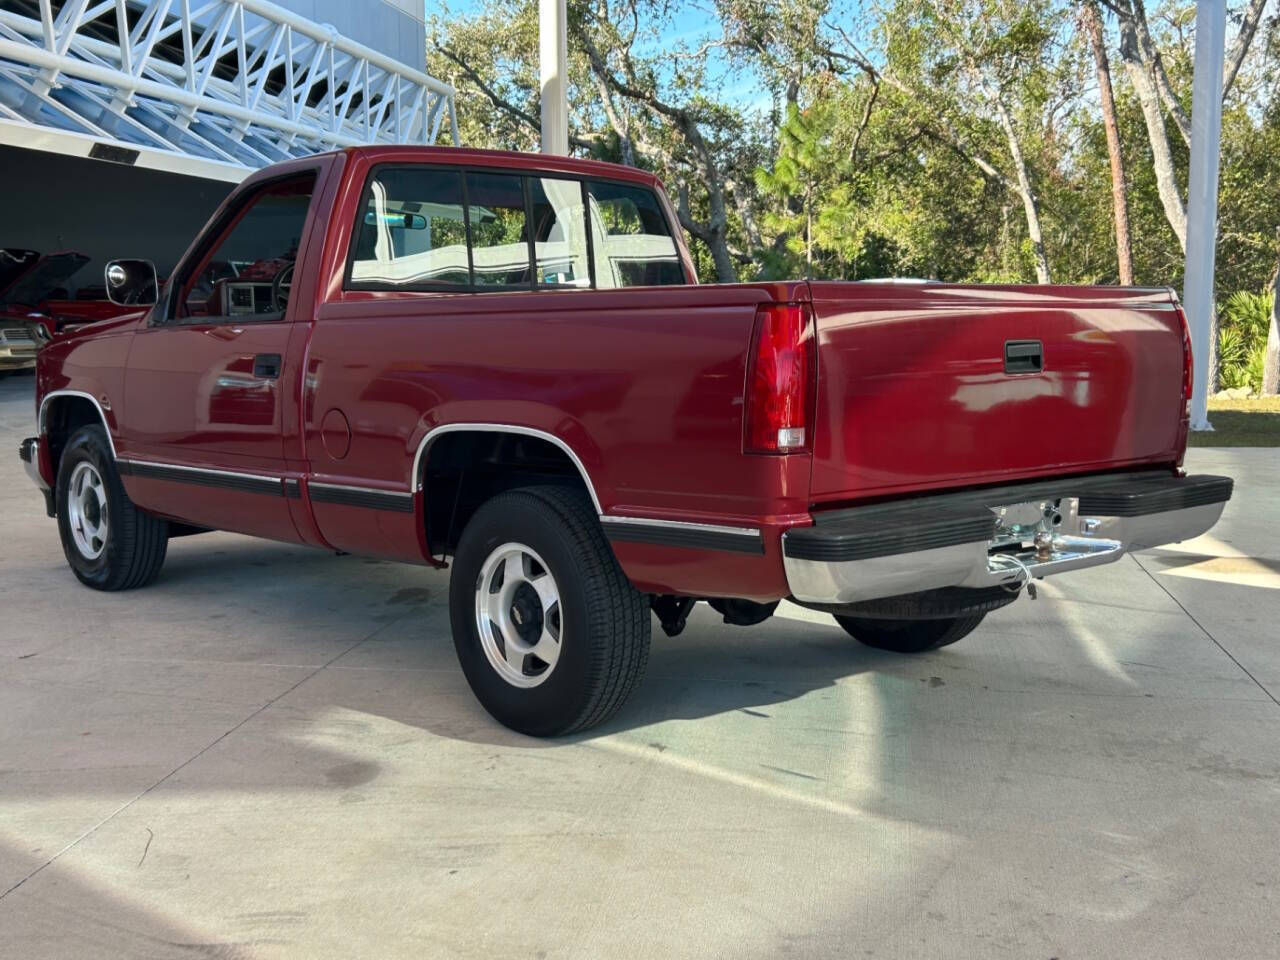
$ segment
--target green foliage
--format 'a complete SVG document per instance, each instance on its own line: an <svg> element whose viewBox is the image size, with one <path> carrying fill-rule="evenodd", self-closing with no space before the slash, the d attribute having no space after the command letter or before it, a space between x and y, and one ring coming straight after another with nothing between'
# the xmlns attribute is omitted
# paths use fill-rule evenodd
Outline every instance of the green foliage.
<svg viewBox="0 0 1280 960"><path fill-rule="evenodd" d="M1273 308L1275 295L1274 290L1258 294L1247 291L1237 291L1229 296L1222 305L1220 313L1224 324L1244 330L1253 339L1265 339Z"/></svg>
<svg viewBox="0 0 1280 960"><path fill-rule="evenodd" d="M754 179L760 199L764 201L763 228L777 240L761 259L765 277L808 276L856 279L868 232L860 214L865 199L859 179L852 169L839 137L840 102L832 99L802 110L792 103L778 135L778 152L772 168L757 168Z"/></svg>
<svg viewBox="0 0 1280 960"><path fill-rule="evenodd" d="M1010 128L1019 145L1042 229L1044 254L1056 283L1113 283L1118 280L1110 166L1093 58L1074 0L879 0L847 6L828 0L712 0L708 34L690 42L666 40L678 6L659 0L570 0L570 110L575 154L620 162L629 155L617 122L628 130L632 162L658 173L677 201L700 277L861 279L895 275L978 282L1034 282L1036 259L1009 141ZM1280 22L1271 5L1223 109L1217 289L1259 291L1272 280L1280 248ZM472 146L536 150L539 103L536 5L521 0L480 0L475 12L432 19L428 69L457 86L463 141ZM1116 6L1102 4L1127 191L1135 280L1140 285L1181 287L1184 257L1158 194L1151 144L1141 108L1118 48ZM1176 98L1190 112L1195 3L1189 0L1145 4L1152 35ZM1224 377L1252 382L1249 366L1256 347L1244 310L1223 299ZM1188 148L1165 113L1175 179L1185 192ZM630 91L608 93L587 54L588 40ZM727 92L754 84L766 102L750 106ZM1228 42L1234 41L1243 1L1233 0Z"/></svg>
<svg viewBox="0 0 1280 960"><path fill-rule="evenodd" d="M1219 371L1220 386L1225 389L1237 388L1249 385L1246 378L1246 370L1249 351L1247 338L1241 330L1235 327L1221 324L1218 331Z"/></svg>
<svg viewBox="0 0 1280 960"><path fill-rule="evenodd" d="M1245 378L1253 392L1260 392L1264 373L1266 346L1265 341L1261 343L1256 343L1250 351L1245 370Z"/></svg>
<svg viewBox="0 0 1280 960"><path fill-rule="evenodd" d="M1274 291L1257 294L1246 291L1236 291L1224 301L1219 312L1219 330L1218 337L1220 386L1225 389L1245 387L1258 392L1261 388L1266 341L1275 295Z"/></svg>

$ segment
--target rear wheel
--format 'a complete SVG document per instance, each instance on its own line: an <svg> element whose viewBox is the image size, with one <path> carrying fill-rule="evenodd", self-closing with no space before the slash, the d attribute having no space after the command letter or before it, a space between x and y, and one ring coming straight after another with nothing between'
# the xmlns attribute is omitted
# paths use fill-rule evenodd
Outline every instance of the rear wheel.
<svg viewBox="0 0 1280 960"><path fill-rule="evenodd" d="M455 646L464 674L481 704L502 724L531 736L553 736L593 727L612 716L642 680L649 653L650 615L647 600L626 579L601 531L598 518L585 494L566 488L545 486L523 488L496 496L479 509L462 532L455 555L450 586L450 614Z"/></svg>
<svg viewBox="0 0 1280 960"><path fill-rule="evenodd" d="M835 619L853 638L866 645L880 649L902 653L921 653L957 642L975 629L985 617L984 612L960 617L920 620L896 620L835 615Z"/></svg>
<svg viewBox="0 0 1280 960"><path fill-rule="evenodd" d="M77 431L64 448L57 475L56 486L58 525L64 553L73 572L82 583L99 590L112 591L142 587L154 579L162 567L167 550L168 522L141 511L130 501L119 478L104 429L99 426L86 426Z"/></svg>

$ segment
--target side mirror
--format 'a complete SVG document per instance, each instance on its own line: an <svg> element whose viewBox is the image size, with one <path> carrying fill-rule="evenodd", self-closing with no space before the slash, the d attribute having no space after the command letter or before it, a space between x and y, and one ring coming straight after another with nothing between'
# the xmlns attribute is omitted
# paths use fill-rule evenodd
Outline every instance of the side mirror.
<svg viewBox="0 0 1280 960"><path fill-rule="evenodd" d="M105 268L106 289L108 298L114 304L125 306L149 306L155 304L158 298L158 286L156 269L152 261L140 259L122 259L110 261Z"/></svg>

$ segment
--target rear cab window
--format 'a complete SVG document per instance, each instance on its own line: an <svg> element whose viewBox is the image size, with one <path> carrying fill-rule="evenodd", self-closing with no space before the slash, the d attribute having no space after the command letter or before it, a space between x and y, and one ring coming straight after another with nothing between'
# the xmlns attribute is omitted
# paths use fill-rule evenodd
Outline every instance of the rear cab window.
<svg viewBox="0 0 1280 960"><path fill-rule="evenodd" d="M471 172L466 175L466 197L471 238L472 270L472 284L479 288L528 288L531 284L529 219L526 214L525 178L506 174Z"/></svg>
<svg viewBox="0 0 1280 960"><path fill-rule="evenodd" d="M587 185L590 200L595 282L602 289L622 287L674 285L686 282L677 247L657 198L653 191L643 187L604 181L590 181Z"/></svg>
<svg viewBox="0 0 1280 960"><path fill-rule="evenodd" d="M460 171L418 167L382 169L370 182L355 225L350 280L351 286L371 288L464 288L470 285L470 270Z"/></svg>
<svg viewBox="0 0 1280 960"><path fill-rule="evenodd" d="M481 292L550 289L607 289L646 285L683 285L689 282L659 199L648 187L553 174L530 174L483 168L461 169L430 164L378 165L369 176L354 226L344 290L460 291Z"/></svg>

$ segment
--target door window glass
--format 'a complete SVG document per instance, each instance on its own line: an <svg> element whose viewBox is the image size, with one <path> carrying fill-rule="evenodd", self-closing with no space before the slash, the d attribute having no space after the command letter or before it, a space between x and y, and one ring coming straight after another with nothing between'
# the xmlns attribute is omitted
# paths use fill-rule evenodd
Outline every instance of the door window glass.
<svg viewBox="0 0 1280 960"><path fill-rule="evenodd" d="M177 316L188 319L271 321L282 319L288 304L295 264L314 185L314 174L264 187L234 219L196 269L182 284Z"/></svg>

